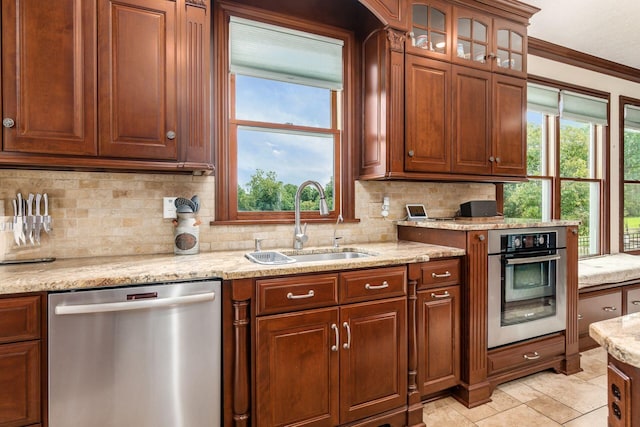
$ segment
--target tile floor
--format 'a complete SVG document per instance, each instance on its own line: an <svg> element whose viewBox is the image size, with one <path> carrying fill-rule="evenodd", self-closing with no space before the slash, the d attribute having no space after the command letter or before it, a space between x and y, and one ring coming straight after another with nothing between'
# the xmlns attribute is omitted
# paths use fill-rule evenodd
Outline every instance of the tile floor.
<svg viewBox="0 0 640 427"><path fill-rule="evenodd" d="M607 353L599 347L582 353L581 362L582 372L569 376L545 371L503 384L497 387L492 396L492 402L470 409L450 397L427 403L424 408L424 421L428 427L443 427L447 426L466 427L527 427L531 426L600 427L607 427L607 380L606 375Z"/></svg>

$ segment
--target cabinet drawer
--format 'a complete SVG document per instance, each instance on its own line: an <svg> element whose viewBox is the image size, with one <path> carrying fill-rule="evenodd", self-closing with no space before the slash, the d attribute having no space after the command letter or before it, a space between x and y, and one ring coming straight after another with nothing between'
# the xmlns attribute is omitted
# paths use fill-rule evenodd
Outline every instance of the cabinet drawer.
<svg viewBox="0 0 640 427"><path fill-rule="evenodd" d="M40 338L40 312L41 296L27 296L29 297L9 298L0 299L0 343L22 341Z"/></svg>
<svg viewBox="0 0 640 427"><path fill-rule="evenodd" d="M452 259L446 260L432 261L425 263L421 266L421 282L418 287L418 289L422 289L436 286L460 284L460 259Z"/></svg>
<svg viewBox="0 0 640 427"><path fill-rule="evenodd" d="M340 285L341 287L340 302L349 302L366 301L397 296L402 296L406 294L406 279L407 275L405 266L393 267L344 272L340 276Z"/></svg>
<svg viewBox="0 0 640 427"><path fill-rule="evenodd" d="M488 353L488 367L489 375L503 371L532 365L546 360L553 357L565 354L565 338L562 334L554 336L511 346L503 349L493 350Z"/></svg>
<svg viewBox="0 0 640 427"><path fill-rule="evenodd" d="M270 314L334 305L338 304L338 274L326 274L322 275L299 276L283 278L256 280L257 292L257 314Z"/></svg>
<svg viewBox="0 0 640 427"><path fill-rule="evenodd" d="M578 324L579 334L588 333L590 323L617 317L622 315L622 294L619 289L614 291L592 296L588 296L584 294L580 295L578 303Z"/></svg>
<svg viewBox="0 0 640 427"><path fill-rule="evenodd" d="M626 290L626 310L625 314L640 312L640 287Z"/></svg>

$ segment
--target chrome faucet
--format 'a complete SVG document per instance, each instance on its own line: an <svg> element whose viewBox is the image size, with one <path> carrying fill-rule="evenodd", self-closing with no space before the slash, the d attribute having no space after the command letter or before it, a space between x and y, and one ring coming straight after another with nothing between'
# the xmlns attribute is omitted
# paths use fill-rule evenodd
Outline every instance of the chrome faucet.
<svg viewBox="0 0 640 427"><path fill-rule="evenodd" d="M326 216L330 213L327 204L323 187L316 181L309 180L302 183L298 188L295 197L295 223L293 245L293 249L302 249L304 244L308 239L306 232L307 223L305 223L303 231L300 222L300 199L303 189L309 185L314 185L320 194L319 209L320 216Z"/></svg>

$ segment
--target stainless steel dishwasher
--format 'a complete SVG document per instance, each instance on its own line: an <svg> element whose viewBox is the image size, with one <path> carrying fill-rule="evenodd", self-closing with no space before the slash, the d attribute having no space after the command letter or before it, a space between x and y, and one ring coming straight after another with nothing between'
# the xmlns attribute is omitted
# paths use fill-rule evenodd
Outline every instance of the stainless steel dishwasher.
<svg viewBox="0 0 640 427"><path fill-rule="evenodd" d="M218 427L221 423L221 283L218 279L195 282L172 283L93 290L53 293L48 296L49 427Z"/></svg>

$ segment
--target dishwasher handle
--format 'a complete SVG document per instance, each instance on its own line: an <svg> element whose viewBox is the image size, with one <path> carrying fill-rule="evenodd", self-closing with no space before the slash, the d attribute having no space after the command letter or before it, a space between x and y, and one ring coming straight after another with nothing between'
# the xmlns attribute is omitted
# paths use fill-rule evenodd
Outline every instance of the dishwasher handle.
<svg viewBox="0 0 640 427"><path fill-rule="evenodd" d="M79 305L56 305L54 314L59 315L84 314L100 313L120 311L140 310L143 309L167 307L178 305L195 303L215 300L215 292L209 292L198 294L157 299L146 299L132 300L124 302L103 303Z"/></svg>

